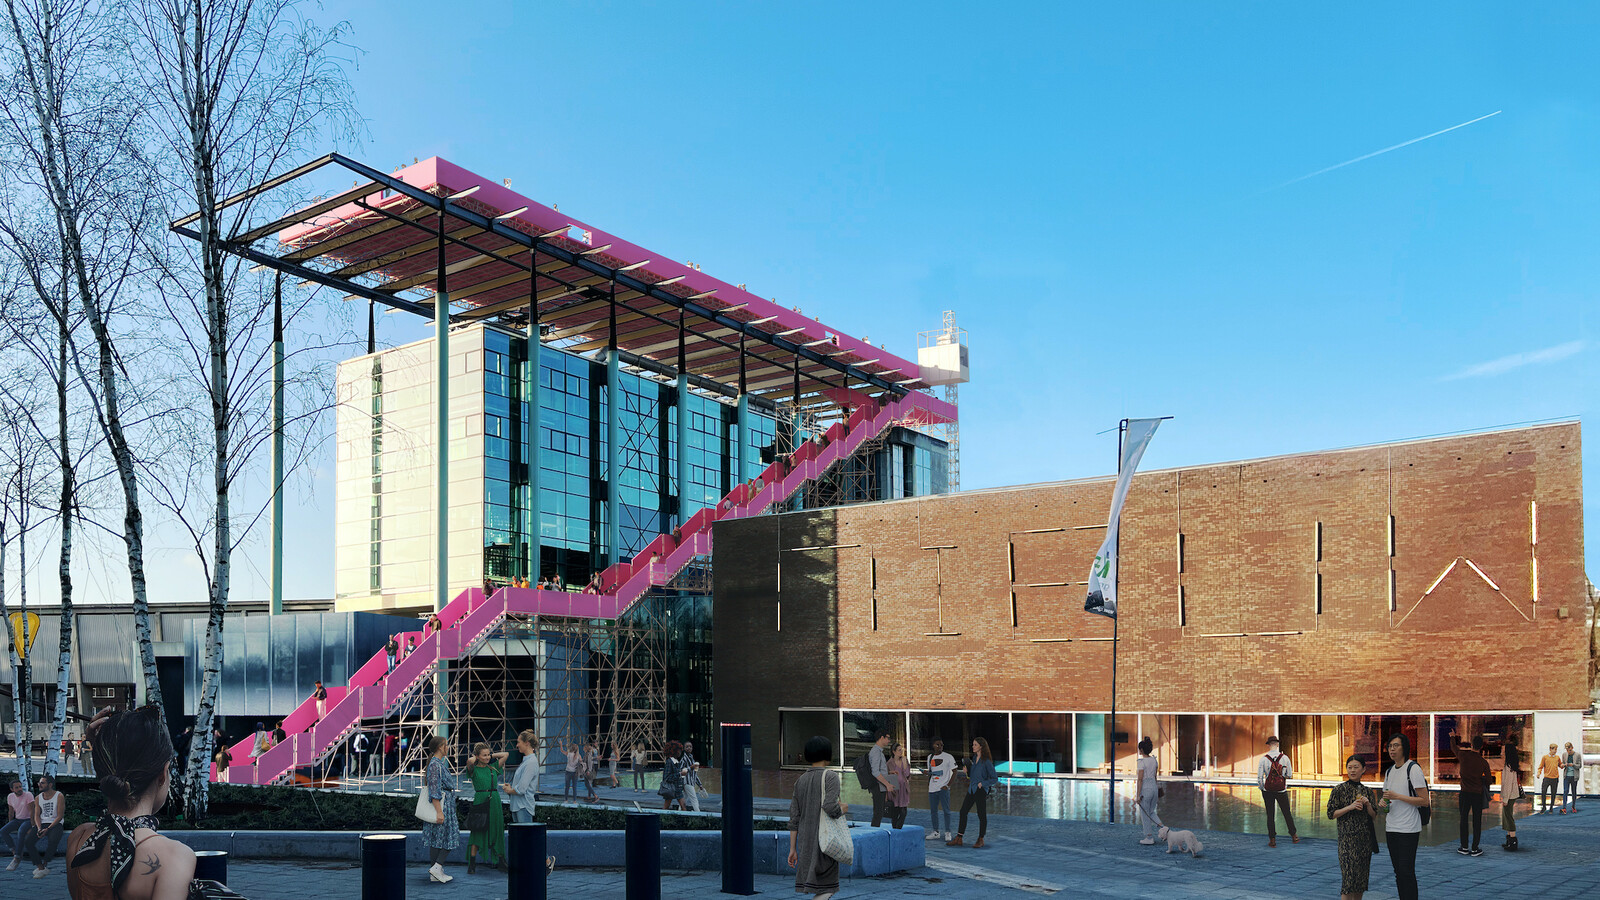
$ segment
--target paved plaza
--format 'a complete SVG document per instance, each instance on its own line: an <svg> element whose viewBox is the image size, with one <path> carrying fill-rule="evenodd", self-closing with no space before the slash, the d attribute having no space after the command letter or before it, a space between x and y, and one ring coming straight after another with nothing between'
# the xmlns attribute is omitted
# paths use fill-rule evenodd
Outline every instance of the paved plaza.
<svg viewBox="0 0 1600 900"><path fill-rule="evenodd" d="M1202 832L1205 851L1201 858L1165 854L1165 845L1140 846L1136 826L993 816L985 849L953 848L929 841L927 867L907 873L845 882L840 897L908 898L951 897L973 900L1049 895L1102 898L1287 898L1337 896L1340 876L1333 841L1311 838L1269 850L1260 836L1220 832ZM1451 844L1421 849L1417 866L1424 896L1523 896L1554 900L1590 896L1600 885L1600 803L1575 815L1532 815L1518 826L1523 850L1513 854L1498 849L1503 834L1496 828L1484 832L1485 856L1461 857ZM252 900L302 900L313 882L319 895L331 898L359 897L361 869L353 863L234 861L230 868L230 886ZM413 864L407 896L491 900L504 896L504 876L490 868L470 877L459 864L449 867L456 880L444 885L428 883L423 864ZM622 897L624 869L558 869L549 882L550 897ZM46 879L32 881L26 867L14 873L0 872L0 897L66 897L65 880L59 859ZM712 897L721 891L720 873L669 872L662 876L663 898ZM1396 897L1387 855L1374 857L1370 899ZM792 878L757 875L755 886L761 894L791 895Z"/></svg>

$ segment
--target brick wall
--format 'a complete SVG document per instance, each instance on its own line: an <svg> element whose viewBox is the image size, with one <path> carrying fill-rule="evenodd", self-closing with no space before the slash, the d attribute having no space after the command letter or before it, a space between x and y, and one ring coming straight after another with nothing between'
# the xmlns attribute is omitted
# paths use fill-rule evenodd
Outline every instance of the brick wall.
<svg viewBox="0 0 1600 900"><path fill-rule="evenodd" d="M1579 426L1564 424L1149 473L1135 477L1122 524L1119 708L1155 712L1392 712L1577 709L1587 706ZM780 705L831 705L817 666L836 665L837 706L884 709L1097 710L1109 707L1110 641L1112 622L1081 612L1088 567L1103 536L1112 480L1095 479L813 511L717 527L717 715L726 687L742 721L759 721ZM1537 503L1539 604L1533 604L1532 505ZM751 613L782 598L783 626ZM1466 563L1469 559L1499 588L1497 592ZM825 624L805 617L836 618L836 635ZM1322 611L1316 609L1317 574L1321 573ZM1389 610L1392 566L1396 611ZM779 699L804 694L804 704Z"/></svg>

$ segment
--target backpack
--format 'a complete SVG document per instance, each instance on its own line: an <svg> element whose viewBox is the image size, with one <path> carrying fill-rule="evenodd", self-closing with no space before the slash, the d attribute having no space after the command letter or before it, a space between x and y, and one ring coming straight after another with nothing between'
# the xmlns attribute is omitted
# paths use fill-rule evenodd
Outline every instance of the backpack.
<svg viewBox="0 0 1600 900"><path fill-rule="evenodd" d="M859 783L862 788L869 791L879 788L879 784L872 774L869 752L860 756L852 765Z"/></svg>
<svg viewBox="0 0 1600 900"><path fill-rule="evenodd" d="M1286 778L1282 764L1283 754L1279 753L1276 759L1268 758L1269 764L1269 771L1264 780L1263 790L1269 793L1282 792L1286 790Z"/></svg>

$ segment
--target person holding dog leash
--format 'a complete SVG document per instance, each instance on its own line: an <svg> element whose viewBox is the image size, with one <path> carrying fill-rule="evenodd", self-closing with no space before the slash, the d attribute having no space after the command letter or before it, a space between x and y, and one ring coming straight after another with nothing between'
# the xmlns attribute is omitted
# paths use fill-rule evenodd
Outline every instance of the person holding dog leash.
<svg viewBox="0 0 1600 900"><path fill-rule="evenodd" d="M1139 842L1142 846L1156 844L1155 829L1164 824L1156 813L1157 802L1163 791L1159 786L1157 761L1152 755L1153 743L1148 736L1143 736L1138 744L1139 755L1136 765L1136 793L1143 837Z"/></svg>

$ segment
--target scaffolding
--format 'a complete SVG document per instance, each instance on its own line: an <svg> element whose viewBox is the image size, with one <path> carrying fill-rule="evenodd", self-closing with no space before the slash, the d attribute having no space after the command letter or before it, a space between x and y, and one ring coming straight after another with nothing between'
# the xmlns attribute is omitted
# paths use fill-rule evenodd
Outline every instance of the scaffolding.
<svg viewBox="0 0 1600 900"><path fill-rule="evenodd" d="M930 355L928 351L943 347L954 346L962 348L958 356L960 368L964 370L966 363L967 331L956 325L954 310L945 310L943 316L943 328L919 333L919 361L939 358L937 353ZM959 415L944 423L925 427L926 432L946 442L948 465L947 488L950 493L960 492L960 442ZM959 375L933 378L933 384L944 384L943 399L953 407L959 407L959 383L967 379L963 370Z"/></svg>
<svg viewBox="0 0 1600 900"><path fill-rule="evenodd" d="M480 741L497 751L512 750L521 730L532 730L539 736L541 764L548 766L566 746L594 741L606 758L614 746L624 758L636 742L657 753L664 742L666 722L665 647L660 627L643 611L620 620L509 614L479 639L461 659L440 661L381 718L364 720L360 727L368 733L376 760L367 772L344 775L383 775L385 784L415 778L427 765L426 739L435 734L449 733L460 758ZM338 742L314 764L325 769L347 748L349 740ZM383 754L384 737L392 735L400 745L393 754ZM295 781L293 770L281 780ZM441 704L440 683L446 685Z"/></svg>

